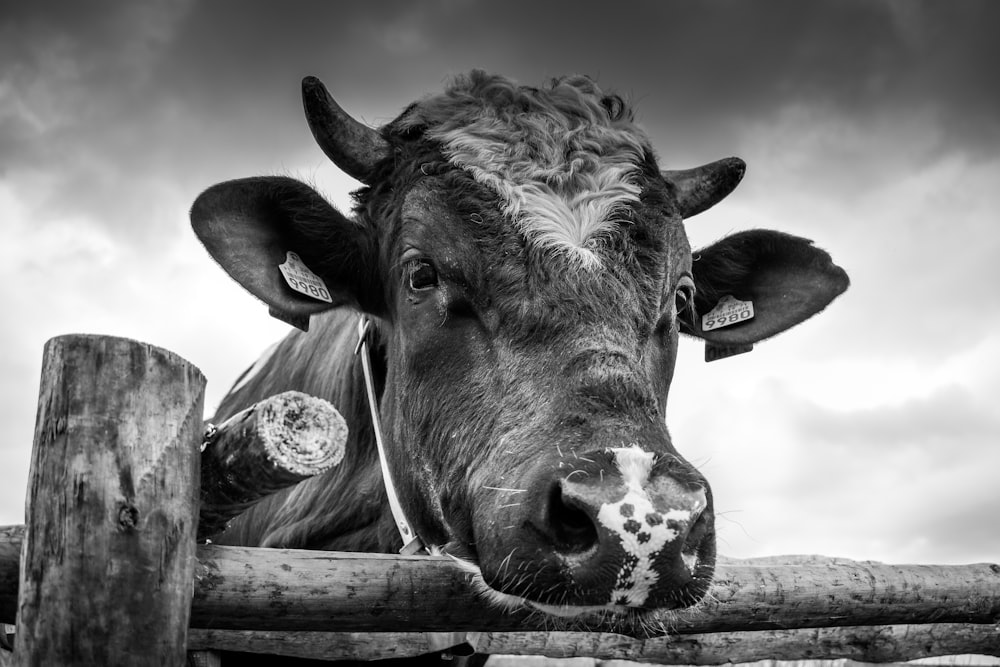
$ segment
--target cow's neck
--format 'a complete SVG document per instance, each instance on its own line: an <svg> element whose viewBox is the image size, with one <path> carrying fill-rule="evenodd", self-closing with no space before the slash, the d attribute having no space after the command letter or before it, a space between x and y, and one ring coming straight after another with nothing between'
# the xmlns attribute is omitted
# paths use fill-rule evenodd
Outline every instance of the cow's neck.
<svg viewBox="0 0 1000 667"><path fill-rule="evenodd" d="M296 390L328 400L342 413L350 428L344 459L337 467L290 489L273 494L233 521L230 529L218 539L219 543L295 548L315 548L355 551L393 551L398 548L398 540L385 498L360 364L355 354L357 313L338 310L312 318L309 334L294 332L281 341L267 360L254 369L254 374L223 400L212 421L217 423L267 396L285 391ZM373 354L375 383L381 388L385 371L384 361L379 354Z"/></svg>

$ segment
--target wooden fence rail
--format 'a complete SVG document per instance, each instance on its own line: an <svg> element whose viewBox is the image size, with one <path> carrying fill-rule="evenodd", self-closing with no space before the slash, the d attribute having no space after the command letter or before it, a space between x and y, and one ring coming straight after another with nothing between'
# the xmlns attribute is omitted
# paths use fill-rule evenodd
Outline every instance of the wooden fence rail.
<svg viewBox="0 0 1000 667"><path fill-rule="evenodd" d="M765 660L844 659L866 662L897 662L929 657L968 654L997 655L1000 631L996 626L965 624L924 624L920 625L888 625L667 635L645 639L635 639L612 633L551 631L545 632L488 632L475 639L475 649L482 653L560 658L589 657L601 660L623 660L670 665L717 665ZM352 659L369 660L415 656L441 649L442 643L424 633L271 632L193 629L189 631L189 648L252 652L323 660Z"/></svg>
<svg viewBox="0 0 1000 667"><path fill-rule="evenodd" d="M446 557L389 555L198 545L190 623L195 628L266 631L413 632L485 631L514 632L552 630L555 621L537 614L503 612L488 607L470 590L465 574ZM679 634L871 625L938 623L996 624L1000 618L1000 566L988 564L959 566L897 565L832 559L822 563L759 566L738 561L721 562L707 600L693 610L664 613L657 623L631 626L609 622L588 624L588 629L642 638L666 632ZM9 623L13 617L12 594L0 598L0 621ZM0 548L0 553L15 552L18 530L8 527L2 533L10 543ZM12 580L18 564L11 560L0 562L0 581Z"/></svg>
<svg viewBox="0 0 1000 667"><path fill-rule="evenodd" d="M553 621L536 615L504 613L484 607L467 584L466 574L445 557L399 556L198 545L195 568L189 647L256 651L303 657L346 657L350 651L374 658L419 653L428 641L421 633L439 632L487 633L476 646L479 651L565 656L571 655L701 664L770 658L839 657L878 661L972 652L1000 656L1000 566L991 564L957 566L897 565L813 557L788 557L788 563L722 560L707 600L696 609L664 614L657 623L630 627L615 623L590 623L587 631L552 632ZM17 559L24 527L11 526L0 529L0 622L13 622L16 596L6 587L17 578ZM357 633L380 633L385 642L362 641Z"/></svg>
<svg viewBox="0 0 1000 667"><path fill-rule="evenodd" d="M234 650L313 658L380 658L415 654L466 641L482 652L707 664L764 659L843 658L880 662L968 652L1000 656L1000 565L986 563L959 566L897 565L815 557L719 561L716 580L704 602L694 609L668 613L642 623L590 622L585 629L530 613L503 613L489 608L472 593L465 574L449 558L342 553L195 545L199 487L198 462L208 461L213 531L223 525L229 510L253 501L244 487L219 487L228 464L238 468L248 462L228 438L223 455L201 455L201 380L197 370L171 354L133 341L72 335L47 344L26 526L0 527L0 622L18 623L16 648L19 664L183 664L184 649ZM272 474L270 462L248 468L268 489L296 481L296 475ZM246 429L269 411L261 410L237 420Z"/></svg>

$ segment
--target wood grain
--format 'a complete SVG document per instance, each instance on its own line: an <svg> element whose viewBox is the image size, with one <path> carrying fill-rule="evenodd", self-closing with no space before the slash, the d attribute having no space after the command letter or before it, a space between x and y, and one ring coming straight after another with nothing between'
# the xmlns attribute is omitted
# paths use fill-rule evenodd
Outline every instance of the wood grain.
<svg viewBox="0 0 1000 667"><path fill-rule="evenodd" d="M205 381L199 370L170 352L138 342L110 337L73 335L51 339L45 347L26 513L27 523L20 580L15 661L21 665L183 665L189 621L195 542L199 438Z"/></svg>
<svg viewBox="0 0 1000 667"><path fill-rule="evenodd" d="M299 392L290 391L266 399L238 413L214 429L201 457L201 503L198 531L199 541L223 531L229 521L265 496L327 470L342 461L348 432L345 420L328 401Z"/></svg>

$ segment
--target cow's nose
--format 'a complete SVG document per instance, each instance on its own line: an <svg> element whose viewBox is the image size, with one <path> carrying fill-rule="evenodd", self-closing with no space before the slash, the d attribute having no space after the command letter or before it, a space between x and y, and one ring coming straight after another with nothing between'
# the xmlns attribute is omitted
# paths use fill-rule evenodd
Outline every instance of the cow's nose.
<svg viewBox="0 0 1000 667"><path fill-rule="evenodd" d="M693 578L697 551L704 532L699 521L707 505L705 489L699 486L688 486L666 476L650 480L647 487L641 488L579 476L558 479L552 484L544 514L545 531L550 537L553 549L561 555L575 583L583 589L608 587L608 576L614 577L612 603L630 606L643 606L656 581L678 587L687 583Z"/></svg>
<svg viewBox="0 0 1000 667"><path fill-rule="evenodd" d="M548 502L546 519L555 548L559 553L570 556L584 554L596 548L599 544L599 534L596 522L597 514L594 510L593 498L571 482L564 479L553 485Z"/></svg>

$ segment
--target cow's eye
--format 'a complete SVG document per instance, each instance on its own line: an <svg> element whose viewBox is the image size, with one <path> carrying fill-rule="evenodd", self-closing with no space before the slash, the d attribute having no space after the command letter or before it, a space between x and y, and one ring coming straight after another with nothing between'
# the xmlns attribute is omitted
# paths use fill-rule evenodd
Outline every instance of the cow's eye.
<svg viewBox="0 0 1000 667"><path fill-rule="evenodd" d="M425 290L433 288L438 285L438 275L436 270L432 263L427 260L420 259L410 262L408 267L410 288L414 290Z"/></svg>
<svg viewBox="0 0 1000 667"><path fill-rule="evenodd" d="M680 319L689 320L693 320L694 316L694 299L695 287L691 278L684 276L680 280L675 291L675 310L676 316Z"/></svg>

